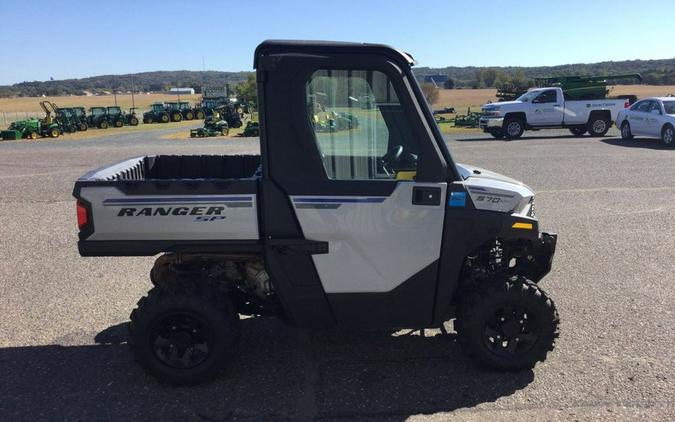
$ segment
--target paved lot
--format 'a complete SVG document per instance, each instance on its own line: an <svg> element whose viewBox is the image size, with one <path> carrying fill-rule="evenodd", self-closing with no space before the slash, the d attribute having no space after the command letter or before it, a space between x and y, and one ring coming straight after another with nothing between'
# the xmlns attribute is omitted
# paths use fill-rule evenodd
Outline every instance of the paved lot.
<svg viewBox="0 0 675 422"><path fill-rule="evenodd" d="M83 141L9 142L0 145L0 420L220 420L339 419L412 420L559 419L619 419L664 420L675 418L675 348L675 276L675 150L662 149L657 141L555 137L556 132L542 132L522 140L506 142L472 136L448 141L456 160L482 166L527 182L538 192L537 212L545 227L559 232L559 247L554 269L542 284L555 300L563 321L557 350L532 371L502 374L479 369L462 355L452 335L444 336L433 330L420 333L359 332L308 334L291 329L272 319L245 319L240 357L224 377L209 384L188 388L176 388L158 384L135 365L125 343L125 322L136 301L149 289L148 273L153 258L81 258L77 255L75 212L71 191L74 179L85 171L128 156L152 153L231 153L258 150L256 139L177 141L159 140L160 132Z"/></svg>

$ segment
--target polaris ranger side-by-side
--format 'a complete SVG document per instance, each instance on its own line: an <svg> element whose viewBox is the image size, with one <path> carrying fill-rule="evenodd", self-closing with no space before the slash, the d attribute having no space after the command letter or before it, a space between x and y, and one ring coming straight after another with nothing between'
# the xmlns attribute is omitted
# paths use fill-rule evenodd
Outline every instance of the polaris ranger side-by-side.
<svg viewBox="0 0 675 422"><path fill-rule="evenodd" d="M411 71L412 57L384 45L322 42L265 41L256 49L254 65L257 75L261 156L140 156L90 172L75 183L81 256L160 256L149 273L154 286L131 313L128 340L140 365L159 379L173 383L195 383L217 375L231 357L239 337L239 315L276 315L295 326L312 329L339 327L437 327L453 317L459 341L475 359L493 368L510 370L531 367L553 349L558 332L558 315L554 305L537 283L550 271L557 235L542 232L534 215L533 191L521 183L489 171L454 162ZM358 117L359 125L338 131L320 131L311 101L320 96L325 109ZM364 109L355 98L372 97L372 106Z"/></svg>

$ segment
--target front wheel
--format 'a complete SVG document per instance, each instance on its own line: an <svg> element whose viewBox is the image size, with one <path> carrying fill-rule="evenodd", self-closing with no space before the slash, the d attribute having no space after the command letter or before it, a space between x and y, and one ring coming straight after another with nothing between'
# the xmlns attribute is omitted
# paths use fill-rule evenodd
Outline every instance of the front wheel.
<svg viewBox="0 0 675 422"><path fill-rule="evenodd" d="M107 129L108 127L108 122L104 120L100 122L98 126L101 129Z"/></svg>
<svg viewBox="0 0 675 422"><path fill-rule="evenodd" d="M205 114L202 110L198 110L196 113L196 118L199 120L204 120L205 118Z"/></svg>
<svg viewBox="0 0 675 422"><path fill-rule="evenodd" d="M223 370L235 351L239 336L239 324L238 315L225 291L216 283L208 281L178 280L164 283L151 289L147 296L140 300L136 309L131 313L129 327L129 342L136 359L147 372L162 381L174 384L193 384L213 378Z"/></svg>
<svg viewBox="0 0 675 422"><path fill-rule="evenodd" d="M517 118L508 118L504 123L503 131L504 136L508 139L517 139L521 137L524 132L525 126L522 120Z"/></svg>
<svg viewBox="0 0 675 422"><path fill-rule="evenodd" d="M192 120L194 119L194 115L192 111L189 111L185 113L185 120Z"/></svg>
<svg viewBox="0 0 675 422"><path fill-rule="evenodd" d="M608 131L610 129L611 123L606 117L596 116L592 116L588 123L587 128L590 135L596 137L600 137L605 135Z"/></svg>
<svg viewBox="0 0 675 422"><path fill-rule="evenodd" d="M568 130L575 136L580 136L584 135L587 131L588 130L584 127L572 127Z"/></svg>
<svg viewBox="0 0 675 422"><path fill-rule="evenodd" d="M633 135L631 131L630 124L626 121L624 121L621 126L621 135L622 139L627 140L633 139Z"/></svg>
<svg viewBox="0 0 675 422"><path fill-rule="evenodd" d="M174 122L179 122L182 120L182 116L180 113L176 112L171 115L171 120Z"/></svg>
<svg viewBox="0 0 675 422"><path fill-rule="evenodd" d="M60 136L61 132L56 128L51 128L49 132L50 137L54 138L58 138Z"/></svg>
<svg viewBox="0 0 675 422"><path fill-rule="evenodd" d="M475 289L463 298L459 307L455 327L460 342L464 348L473 358L490 367L503 370L515 370L532 367L538 362L545 360L549 351L553 350L558 333L559 318L554 304L535 283L522 276L504 281L492 282L482 288Z"/></svg>
<svg viewBox="0 0 675 422"><path fill-rule="evenodd" d="M136 117L132 116L129 120L129 124L132 126L137 126L139 123L138 119Z"/></svg>
<svg viewBox="0 0 675 422"><path fill-rule="evenodd" d="M661 138L662 142L665 146L672 147L674 144L675 130L672 125L668 124L662 129Z"/></svg>

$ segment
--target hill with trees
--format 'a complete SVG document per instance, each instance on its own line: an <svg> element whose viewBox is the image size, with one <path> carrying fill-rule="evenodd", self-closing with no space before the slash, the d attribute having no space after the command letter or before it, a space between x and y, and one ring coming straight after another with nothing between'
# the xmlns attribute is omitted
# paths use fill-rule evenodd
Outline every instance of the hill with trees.
<svg viewBox="0 0 675 422"><path fill-rule="evenodd" d="M675 57L674 59L613 61L587 64L574 64L540 67L454 67L436 68L422 67L414 68L415 75L421 81L426 75L448 75L447 88L485 88L511 85L519 87L531 86L533 77L551 77L577 74L586 75L603 75L635 73L642 74L644 83L654 85L675 85ZM251 72L191 71L159 71L120 75L106 75L77 79L24 82L6 86L0 86L0 97L79 95L118 92L164 92L173 87L193 87L198 94L202 87L221 87L227 84L235 85L246 81ZM633 79L619 82L634 83Z"/></svg>

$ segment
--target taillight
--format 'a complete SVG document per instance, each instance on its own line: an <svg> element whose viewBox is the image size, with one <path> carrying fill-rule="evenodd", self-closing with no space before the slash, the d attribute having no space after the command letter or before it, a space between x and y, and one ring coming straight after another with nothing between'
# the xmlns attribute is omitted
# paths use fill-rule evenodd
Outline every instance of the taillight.
<svg viewBox="0 0 675 422"><path fill-rule="evenodd" d="M628 100L626 100L624 104L624 108L629 108L630 106L630 101Z"/></svg>
<svg viewBox="0 0 675 422"><path fill-rule="evenodd" d="M85 227L88 223L88 216L87 209L84 204L80 201L77 201L77 216L78 228L81 229Z"/></svg>

